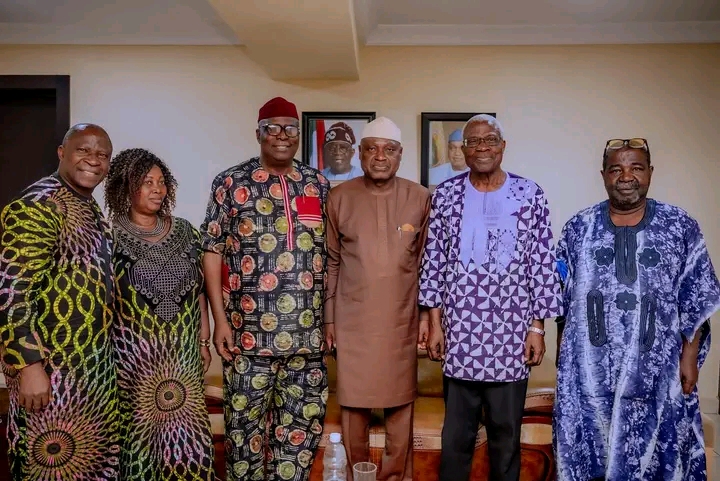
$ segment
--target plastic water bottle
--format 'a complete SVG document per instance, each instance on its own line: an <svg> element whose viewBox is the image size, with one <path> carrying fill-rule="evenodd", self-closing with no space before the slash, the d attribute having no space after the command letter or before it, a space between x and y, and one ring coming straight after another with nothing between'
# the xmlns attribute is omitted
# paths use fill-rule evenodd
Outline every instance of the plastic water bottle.
<svg viewBox="0 0 720 481"><path fill-rule="evenodd" d="M347 481L347 461L346 452L342 442L342 438L340 433L330 433L330 443L326 446L323 459L323 481Z"/></svg>

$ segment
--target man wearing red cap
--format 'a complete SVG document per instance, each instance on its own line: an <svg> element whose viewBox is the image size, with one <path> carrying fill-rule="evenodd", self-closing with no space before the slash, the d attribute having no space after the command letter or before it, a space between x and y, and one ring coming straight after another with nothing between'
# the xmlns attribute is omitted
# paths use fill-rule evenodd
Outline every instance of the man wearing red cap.
<svg viewBox="0 0 720 481"><path fill-rule="evenodd" d="M215 321L214 344L223 359L225 398L225 425L228 480L273 479L297 481L306 479L321 435L328 392L325 362L322 355L324 274L326 254L324 238L324 206L330 184L319 171L295 160L299 138L298 115L295 105L278 96L260 108L256 133L261 155L224 171L214 179L205 220L201 229L206 254L203 261L208 296ZM228 302L223 299L223 265L227 266ZM265 444L266 421L271 419L268 453Z"/></svg>
<svg viewBox="0 0 720 481"><path fill-rule="evenodd" d="M325 177L330 181L343 181L362 176L363 172L361 168L351 164L355 151L353 147L355 143L355 136L351 127L344 122L337 122L331 126L325 134L323 150L325 159L327 159L328 166L322 172Z"/></svg>

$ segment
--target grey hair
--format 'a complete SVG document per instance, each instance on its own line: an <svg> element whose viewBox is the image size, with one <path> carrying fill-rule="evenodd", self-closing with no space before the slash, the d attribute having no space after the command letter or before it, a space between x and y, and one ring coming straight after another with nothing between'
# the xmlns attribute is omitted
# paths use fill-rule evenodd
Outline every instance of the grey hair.
<svg viewBox="0 0 720 481"><path fill-rule="evenodd" d="M501 139L505 139L504 132L502 126L498 120L493 116L486 114L477 114L468 120L463 127L463 133L471 124L480 123L486 123L493 128L499 133Z"/></svg>

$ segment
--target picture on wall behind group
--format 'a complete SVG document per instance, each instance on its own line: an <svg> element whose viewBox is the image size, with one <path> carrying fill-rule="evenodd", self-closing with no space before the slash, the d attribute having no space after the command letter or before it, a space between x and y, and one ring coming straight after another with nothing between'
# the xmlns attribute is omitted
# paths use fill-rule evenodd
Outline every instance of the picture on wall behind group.
<svg viewBox="0 0 720 481"><path fill-rule="evenodd" d="M359 140L365 125L375 119L375 112L302 112L302 126L303 162L320 170L333 186L350 179L364 175L360 163L358 148Z"/></svg>
<svg viewBox="0 0 720 481"><path fill-rule="evenodd" d="M432 191L439 184L445 180L458 175L468 170L462 150L462 130L465 122L475 115L482 113L424 112L421 116L421 183ZM484 113L491 116L496 117L496 113Z"/></svg>

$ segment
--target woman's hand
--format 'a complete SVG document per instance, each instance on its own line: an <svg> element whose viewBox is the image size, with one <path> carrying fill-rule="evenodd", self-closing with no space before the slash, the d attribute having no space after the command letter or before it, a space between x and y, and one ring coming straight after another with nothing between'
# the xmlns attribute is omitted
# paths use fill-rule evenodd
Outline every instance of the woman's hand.
<svg viewBox="0 0 720 481"><path fill-rule="evenodd" d="M212 357L209 346L200 346L200 352L203 363L203 373L206 374L211 364Z"/></svg>

